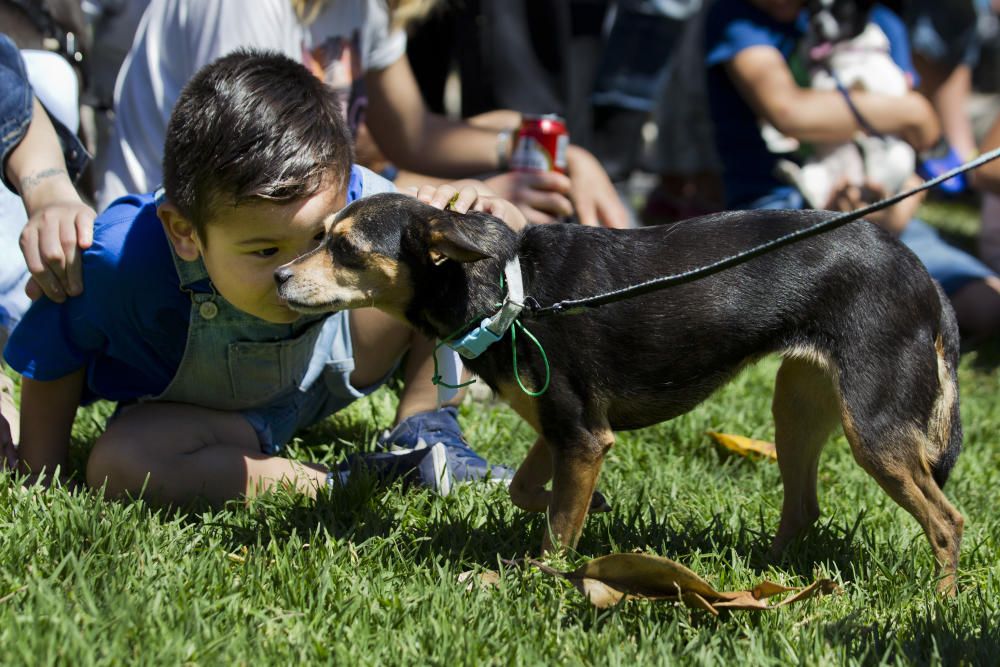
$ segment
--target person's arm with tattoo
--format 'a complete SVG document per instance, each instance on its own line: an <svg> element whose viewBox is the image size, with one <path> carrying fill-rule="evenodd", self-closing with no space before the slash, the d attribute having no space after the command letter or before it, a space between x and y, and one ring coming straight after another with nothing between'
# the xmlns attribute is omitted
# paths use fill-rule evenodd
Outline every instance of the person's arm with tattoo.
<svg viewBox="0 0 1000 667"><path fill-rule="evenodd" d="M81 199L68 173L60 140L48 115L36 98L31 123L19 145L9 153L5 166L6 175L22 198L29 220L21 237L21 247L35 284L29 283L29 295L36 298L43 291L50 298L59 302L82 291L80 251L90 246L95 212Z"/></svg>

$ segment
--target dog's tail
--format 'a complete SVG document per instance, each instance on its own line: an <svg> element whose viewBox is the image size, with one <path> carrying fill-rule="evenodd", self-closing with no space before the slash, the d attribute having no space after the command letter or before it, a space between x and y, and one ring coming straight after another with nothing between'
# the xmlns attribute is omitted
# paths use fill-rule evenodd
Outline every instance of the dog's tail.
<svg viewBox="0 0 1000 667"><path fill-rule="evenodd" d="M935 441L938 446L936 456L930 463L932 476L940 487L944 486L961 450L963 437L960 415L957 369L959 361L959 331L954 312L948 299L939 285L935 282L941 306L936 346L939 382L939 395L932 412L929 427L931 440Z"/></svg>

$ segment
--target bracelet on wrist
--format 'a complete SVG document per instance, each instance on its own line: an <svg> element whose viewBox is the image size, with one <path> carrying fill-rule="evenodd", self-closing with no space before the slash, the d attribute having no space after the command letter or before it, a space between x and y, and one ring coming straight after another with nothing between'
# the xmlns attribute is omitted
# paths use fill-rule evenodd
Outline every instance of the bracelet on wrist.
<svg viewBox="0 0 1000 667"><path fill-rule="evenodd" d="M497 134L496 142L497 164L498 171L506 171L509 166L514 131L510 128L501 130Z"/></svg>

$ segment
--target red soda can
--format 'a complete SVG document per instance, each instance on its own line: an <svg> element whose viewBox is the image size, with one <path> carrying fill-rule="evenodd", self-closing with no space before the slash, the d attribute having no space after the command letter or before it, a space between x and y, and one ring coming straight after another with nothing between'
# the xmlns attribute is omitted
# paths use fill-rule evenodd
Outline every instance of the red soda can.
<svg viewBox="0 0 1000 667"><path fill-rule="evenodd" d="M510 169L514 171L556 171L565 174L567 169L566 153L569 142L569 136L564 119L554 113L543 115L523 115L521 124L510 160Z"/></svg>

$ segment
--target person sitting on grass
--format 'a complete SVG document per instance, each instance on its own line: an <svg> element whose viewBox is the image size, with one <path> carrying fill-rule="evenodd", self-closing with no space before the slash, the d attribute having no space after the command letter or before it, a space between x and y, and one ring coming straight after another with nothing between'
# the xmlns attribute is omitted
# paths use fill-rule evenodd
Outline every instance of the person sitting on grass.
<svg viewBox="0 0 1000 667"><path fill-rule="evenodd" d="M393 472L409 471L421 482L445 493L452 483L508 475L507 469L492 468L463 441L454 406L437 409L437 393L432 381L432 343L401 323L373 309L309 316L295 312L277 297L274 270L317 246L337 211L356 198L393 188L390 183L353 163L351 140L334 92L298 63L273 52L238 51L202 69L184 89L170 119L164 158L164 191L120 198L95 220L93 245L83 253L84 292L61 303L42 298L33 304L11 336L4 354L9 365L22 375L21 440L15 453L21 473L47 477L65 463L76 408L99 398L119 402L115 414L88 454L86 484L113 497L143 495L156 503L181 504L200 498L216 505L283 485L310 495L350 473L281 457L282 448L297 430L323 418L379 387L409 349L395 428L382 443L410 451L375 458L375 469L390 461ZM484 197L474 205L523 225L513 205ZM432 193L441 206L455 189Z"/></svg>
<svg viewBox="0 0 1000 667"><path fill-rule="evenodd" d="M804 208L802 193L779 179L774 170L780 156L770 152L759 128L760 121L766 121L783 134L805 143L848 143L861 128L901 137L919 151L933 147L941 135L937 118L929 102L913 89L900 98L871 91L822 91L798 87L789 63L801 39L805 36L808 20L803 0L719 0L711 7L706 24L705 46L710 106L718 151L723 163L727 208ZM959 249L944 242L934 229L913 216L922 198L914 196L867 218L898 236L924 264L933 278L939 281L954 306L963 337L975 340L1000 334L1000 278L983 263ZM902 70L914 77L905 27L894 13L876 4L870 19L884 30L890 42L890 54ZM836 191L825 208L851 211L888 194L880 186L871 184L863 188L847 185Z"/></svg>

